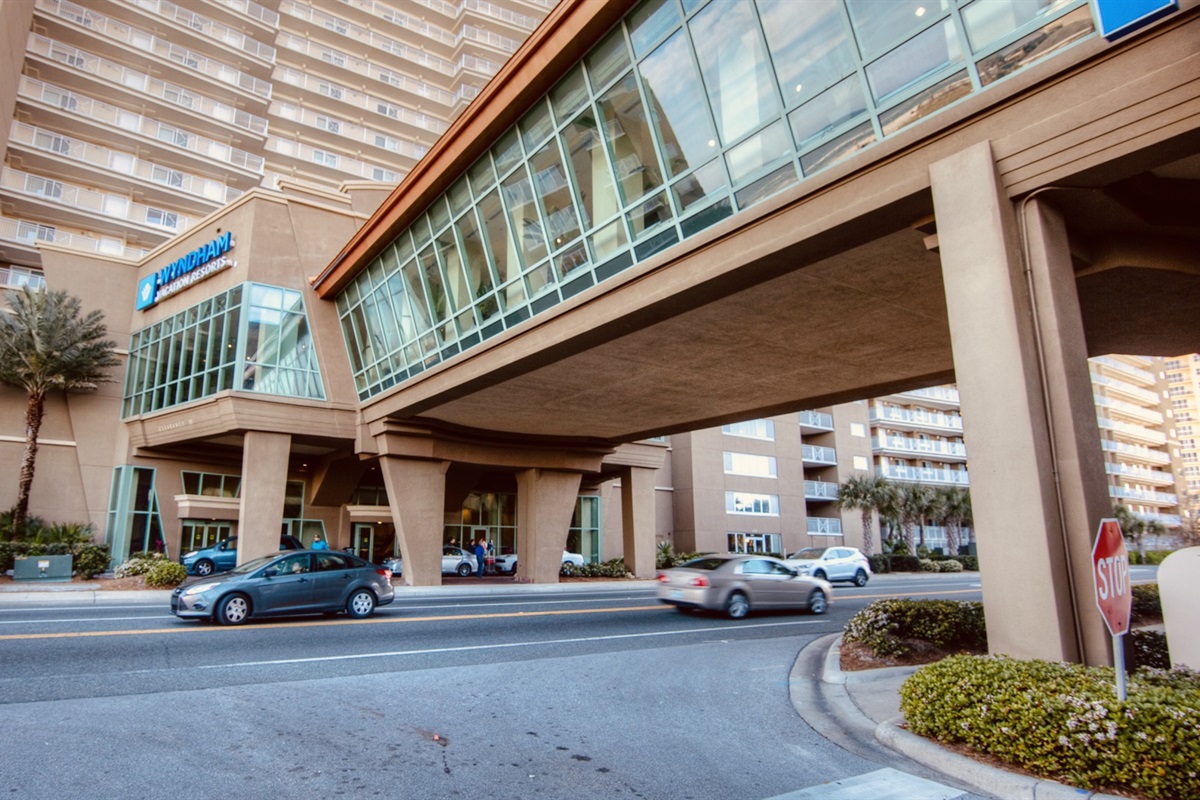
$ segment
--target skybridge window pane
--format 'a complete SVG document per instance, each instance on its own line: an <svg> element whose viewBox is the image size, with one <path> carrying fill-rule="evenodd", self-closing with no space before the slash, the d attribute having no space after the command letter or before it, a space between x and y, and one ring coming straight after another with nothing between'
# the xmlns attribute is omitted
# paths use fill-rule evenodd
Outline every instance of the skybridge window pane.
<svg viewBox="0 0 1200 800"><path fill-rule="evenodd" d="M497 191L492 191L483 197L479 204L485 228L488 247L495 267L496 278L501 284L520 273L517 252L517 244L511 235L505 220L505 212Z"/></svg>
<svg viewBox="0 0 1200 800"><path fill-rule="evenodd" d="M802 151L817 143L845 124L866 112L866 99L859 76L853 75L795 110L788 117L797 150Z"/></svg>
<svg viewBox="0 0 1200 800"><path fill-rule="evenodd" d="M757 0L764 30L786 106L790 107L811 98L855 71L857 53L838 0L807 0L803 3L792 0Z"/></svg>
<svg viewBox="0 0 1200 800"><path fill-rule="evenodd" d="M662 181L645 112L634 78L630 73L599 100L606 139L615 164L619 187L625 204L630 204L661 185Z"/></svg>
<svg viewBox="0 0 1200 800"><path fill-rule="evenodd" d="M865 58L872 58L890 45L930 25L932 21L939 18L949 7L949 0L846 0L855 34Z"/></svg>
<svg viewBox="0 0 1200 800"><path fill-rule="evenodd" d="M867 78L876 101L881 102L922 81L951 65L962 61L963 56L954 27L949 18L866 67Z"/></svg>
<svg viewBox="0 0 1200 800"><path fill-rule="evenodd" d="M963 8L962 15L970 44L975 51L979 51L1015 32L1022 27L1036 20L1047 18L1060 8L1069 4L1073 0L977 0Z"/></svg>
<svg viewBox="0 0 1200 800"><path fill-rule="evenodd" d="M521 166L501 184L504 203L508 210L510 224L519 243L522 259L525 264L535 264L547 255L545 236L539 220L537 206L534 199L534 190L525 168Z"/></svg>
<svg viewBox="0 0 1200 800"><path fill-rule="evenodd" d="M619 25L607 38L594 48L585 58L588 73L593 92L600 92L609 83L630 66L630 58Z"/></svg>
<svg viewBox="0 0 1200 800"><path fill-rule="evenodd" d="M594 114L588 111L578 117L565 128L562 135L563 143L568 154L576 191L580 200L584 226L590 228L598 222L610 218L620 210L612 173L605 155L604 148Z"/></svg>
<svg viewBox="0 0 1200 800"><path fill-rule="evenodd" d="M689 25L721 142L728 144L740 138L778 114L774 83L752 4L716 2L695 14Z"/></svg>
<svg viewBox="0 0 1200 800"><path fill-rule="evenodd" d="M532 157L530 163L534 176L538 196L541 200L547 227L546 232L550 247L555 250L579 235L579 225L566 175L558 150L557 141L551 140Z"/></svg>
<svg viewBox="0 0 1200 800"><path fill-rule="evenodd" d="M689 49L686 35L680 30L641 63L639 68L652 109L652 117L669 175L675 176L712 158L716 151L716 141L701 81Z"/></svg>
<svg viewBox="0 0 1200 800"><path fill-rule="evenodd" d="M636 57L642 57L657 42L680 23L678 11L674 0L648 0L628 16L627 23L630 33L630 38Z"/></svg>

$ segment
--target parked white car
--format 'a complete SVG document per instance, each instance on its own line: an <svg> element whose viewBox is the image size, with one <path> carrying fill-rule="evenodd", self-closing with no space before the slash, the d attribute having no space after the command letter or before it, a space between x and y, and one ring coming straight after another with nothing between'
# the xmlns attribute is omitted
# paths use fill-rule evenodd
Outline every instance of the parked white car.
<svg viewBox="0 0 1200 800"><path fill-rule="evenodd" d="M442 564L441 568L442 574L456 574L462 577L466 577L477 571L475 557L462 548L447 545L443 547ZM383 566L390 568L395 575L402 574L403 561L397 557L384 560Z"/></svg>
<svg viewBox="0 0 1200 800"><path fill-rule="evenodd" d="M790 555L783 561L801 574L829 581L851 581L857 586L865 586L872 574L869 559L856 548L840 546L825 548L805 548Z"/></svg>
<svg viewBox="0 0 1200 800"><path fill-rule="evenodd" d="M496 556L495 561L496 569L500 572L511 574L515 573L518 558L517 554L508 554L504 555ZM584 564L584 559L582 555L577 553L570 553L564 549L562 562L564 565L570 563L581 568Z"/></svg>

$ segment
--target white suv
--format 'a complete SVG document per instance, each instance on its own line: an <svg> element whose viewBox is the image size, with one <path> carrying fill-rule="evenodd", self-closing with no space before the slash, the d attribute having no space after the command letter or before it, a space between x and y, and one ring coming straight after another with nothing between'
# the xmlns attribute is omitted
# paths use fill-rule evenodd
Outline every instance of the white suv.
<svg viewBox="0 0 1200 800"><path fill-rule="evenodd" d="M869 559L857 549L852 547L837 546L826 548L806 548L789 555L784 561L802 574L829 581L851 581L857 586L865 586L871 574Z"/></svg>

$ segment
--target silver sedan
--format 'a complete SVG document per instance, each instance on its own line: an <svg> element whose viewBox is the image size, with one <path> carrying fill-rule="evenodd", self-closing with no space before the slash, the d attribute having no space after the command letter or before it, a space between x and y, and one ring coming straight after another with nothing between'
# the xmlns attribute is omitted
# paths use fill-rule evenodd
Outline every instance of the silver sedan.
<svg viewBox="0 0 1200 800"><path fill-rule="evenodd" d="M804 576L778 559L769 556L736 554L718 554L699 557L674 568L660 571L657 576L657 596L660 601L674 606L684 613L696 610L720 611L735 619L743 618L752 610L779 609L803 609L815 614L824 614L833 598L832 586L825 580Z"/></svg>

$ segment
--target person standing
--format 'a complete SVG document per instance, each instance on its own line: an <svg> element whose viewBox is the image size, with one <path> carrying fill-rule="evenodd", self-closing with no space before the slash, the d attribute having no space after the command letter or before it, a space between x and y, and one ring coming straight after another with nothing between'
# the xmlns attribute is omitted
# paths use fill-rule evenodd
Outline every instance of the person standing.
<svg viewBox="0 0 1200 800"><path fill-rule="evenodd" d="M321 534L316 534L311 548L313 550L328 550L329 546Z"/></svg>
<svg viewBox="0 0 1200 800"><path fill-rule="evenodd" d="M487 550L484 539L482 537L476 541L474 548L474 553L477 563L477 577L481 578L484 576L485 562Z"/></svg>

